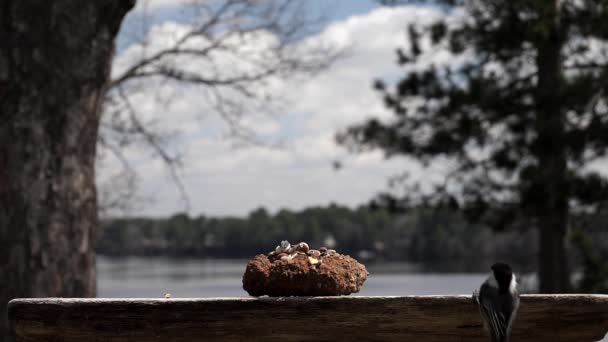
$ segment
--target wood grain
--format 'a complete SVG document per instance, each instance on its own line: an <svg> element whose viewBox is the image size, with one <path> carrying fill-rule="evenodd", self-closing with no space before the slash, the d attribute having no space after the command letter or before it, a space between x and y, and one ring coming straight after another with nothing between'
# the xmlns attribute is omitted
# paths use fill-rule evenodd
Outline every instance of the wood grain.
<svg viewBox="0 0 608 342"><path fill-rule="evenodd" d="M469 296L408 296L404 297L317 297L206 299L17 299L9 302L9 320L17 341L248 341L254 340L277 341L327 341L331 340L406 341L430 342L435 341L486 341L476 305ZM516 319L513 340L517 342L529 341L542 342L574 341L579 342L600 340L608 330L608 295L524 295L522 300L520 312Z"/></svg>

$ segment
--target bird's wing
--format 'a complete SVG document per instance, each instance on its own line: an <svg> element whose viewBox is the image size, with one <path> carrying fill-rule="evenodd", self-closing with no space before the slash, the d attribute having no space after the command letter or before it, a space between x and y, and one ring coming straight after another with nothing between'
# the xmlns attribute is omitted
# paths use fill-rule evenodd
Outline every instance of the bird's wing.
<svg viewBox="0 0 608 342"><path fill-rule="evenodd" d="M516 289L512 295L512 299L513 297L512 303L513 305L509 308L512 313L508 319L508 329L512 329L513 322L518 311L520 303L520 297L519 293Z"/></svg>
<svg viewBox="0 0 608 342"><path fill-rule="evenodd" d="M495 337L497 341L502 341L507 335L508 319L504 316L500 307L502 301L496 300L498 297L498 290L484 284L480 290L479 299L480 310L483 316L486 321L491 334Z"/></svg>

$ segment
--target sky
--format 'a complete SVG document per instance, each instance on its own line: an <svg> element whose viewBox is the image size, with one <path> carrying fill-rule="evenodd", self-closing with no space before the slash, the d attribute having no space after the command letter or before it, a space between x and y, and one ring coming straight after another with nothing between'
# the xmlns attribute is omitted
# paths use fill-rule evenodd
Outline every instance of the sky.
<svg viewBox="0 0 608 342"><path fill-rule="evenodd" d="M384 108L380 96L371 87L374 78L396 79L404 73L395 63L395 49L405 45L407 37L405 30L409 21L430 22L441 15L436 9L411 6L388 8L367 0L307 0L306 5L312 13L322 13L327 19L317 32L306 38L310 41L322 41L346 47L348 52L328 69L315 76L277 81L272 90L281 95L280 114L270 115L260 112L250 114L243 121L268 145L236 144L228 135L227 125L203 103L198 90L176 84L162 91L172 95L170 105L152 91L138 95L134 101L135 109L163 130L173 132L170 149L180 152L184 164L178 171L190 205L186 204L163 162L141 146L129 147L124 153L137 175L136 197L128 212L112 212L113 215L144 216L166 216L187 210L190 215L225 216L243 216L260 206L274 212L284 208L296 210L311 206L323 206L333 203L353 207L367 203L377 194L388 189L388 178L407 172L417 177L434 178L433 170L422 171L411 161L401 158L386 160L380 151L353 155L333 140L336 132L372 116L387 119L392 115ZM149 12L147 37L160 44L183 28L178 0L154 0L147 3ZM142 9L140 5L127 17L119 36L114 64L115 74L139 56L132 39L140 27ZM114 181L120 168L119 161L105 157L98 164L98 183L102 193L108 183ZM338 161L344 166L336 170L333 161ZM225 67L239 68L238 61Z"/></svg>

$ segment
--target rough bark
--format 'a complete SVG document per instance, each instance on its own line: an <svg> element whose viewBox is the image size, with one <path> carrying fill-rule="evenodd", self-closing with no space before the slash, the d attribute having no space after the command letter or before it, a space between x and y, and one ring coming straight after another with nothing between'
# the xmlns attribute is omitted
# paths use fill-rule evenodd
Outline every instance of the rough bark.
<svg viewBox="0 0 608 342"><path fill-rule="evenodd" d="M67 299L16 300L10 303L9 310L10 319L18 341L214 341L397 341L438 342L454 341L483 342L489 340L483 330L477 305L470 296L375 297L306 297L243 299ZM583 342L600 340L608 329L608 295L530 295L522 297L520 310L514 322L513 341L556 342Z"/></svg>
<svg viewBox="0 0 608 342"><path fill-rule="evenodd" d="M533 147L538 163L533 189L535 215L539 232L539 289L541 293L566 293L570 291L570 270L567 254L567 237L569 214L567 176L567 161L565 139L565 114L560 103L560 94L563 82L562 57L561 52L565 32L560 32L558 6L555 1L544 3L547 21L546 33L540 35L537 48L538 87L536 97L537 108L536 127L537 138Z"/></svg>
<svg viewBox="0 0 608 342"><path fill-rule="evenodd" d="M123 17L134 4L134 0L97 0L93 1L65 0L42 1L36 0L3 0L0 4L0 277L0 338L6 339L6 306L9 300L16 297L41 297L56 296L85 297L94 296L96 288L94 247L97 212L94 168L97 134L100 116L100 104L108 79L114 47L114 39Z"/></svg>

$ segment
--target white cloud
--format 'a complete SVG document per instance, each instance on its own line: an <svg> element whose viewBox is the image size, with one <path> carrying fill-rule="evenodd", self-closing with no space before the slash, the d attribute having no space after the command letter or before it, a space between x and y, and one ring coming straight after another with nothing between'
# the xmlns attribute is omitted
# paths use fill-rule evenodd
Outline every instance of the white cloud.
<svg viewBox="0 0 608 342"><path fill-rule="evenodd" d="M231 142L222 138L227 128L218 117L212 114L199 88L173 85L161 92L171 91L180 97L167 108L161 106L150 93L140 94L136 101L138 111L146 112L146 118L158 120L162 128L182 132L172 143L184 152L185 165L182 171L182 178L191 201L191 214L225 215L230 214L242 215L261 205L273 210L285 207L295 209L334 202L352 205L365 203L380 191L386 189L388 178L413 167L411 162L401 159L386 161L379 152L362 155L350 155L332 139L337 131L373 115L386 118L391 114L384 108L380 96L371 89L374 78L398 78L403 71L395 63L395 49L406 42L405 28L410 21L429 22L438 18L441 14L433 9L409 6L394 8L379 8L365 15L354 16L342 21L332 23L322 32L302 44L311 44L319 40L349 47L347 57L338 61L327 71L309 80L272 81L273 90L282 89L280 96L286 99L285 113L277 118L259 112L245 119L245 123L268 141L283 142L281 149L255 146L234 149ZM136 167L140 176L139 189L144 197L152 197L156 200L131 214L167 215L183 209L178 193L158 160L141 157L141 150L127 150L127 156L138 160ZM165 23L154 28L154 44L161 46L184 30L183 24ZM120 72L140 52L135 46L124 50L114 63L115 72ZM100 170L102 179L111 173L117 164L107 165ZM341 160L346 166L338 171L332 169L333 160ZM166 5L172 1L154 1L156 7ZM243 67L247 66L227 65L226 67Z"/></svg>

